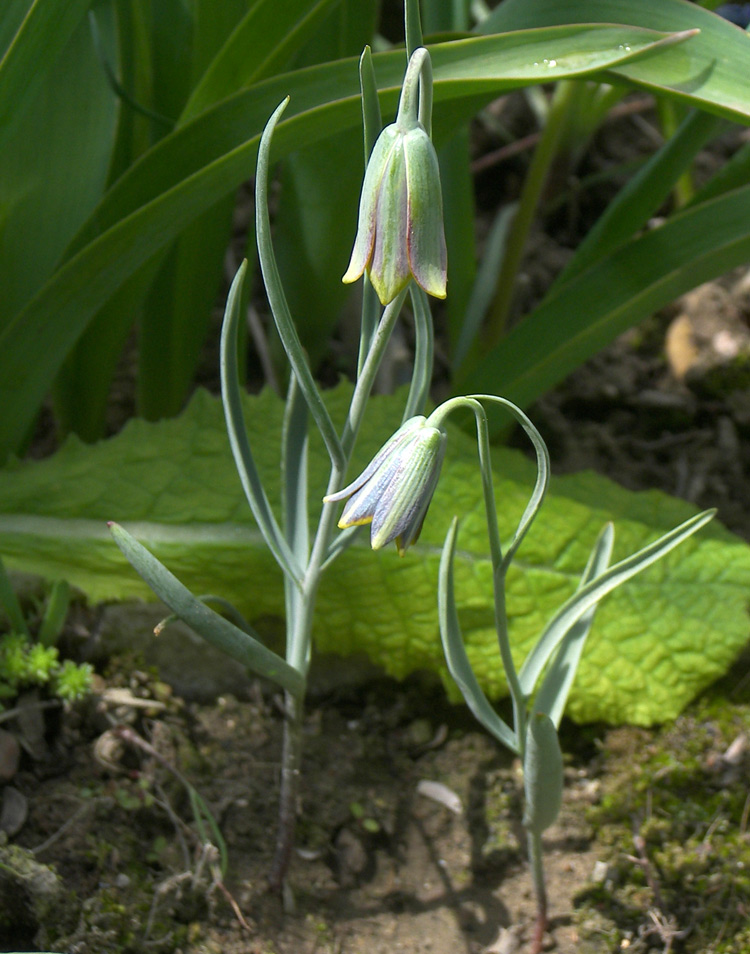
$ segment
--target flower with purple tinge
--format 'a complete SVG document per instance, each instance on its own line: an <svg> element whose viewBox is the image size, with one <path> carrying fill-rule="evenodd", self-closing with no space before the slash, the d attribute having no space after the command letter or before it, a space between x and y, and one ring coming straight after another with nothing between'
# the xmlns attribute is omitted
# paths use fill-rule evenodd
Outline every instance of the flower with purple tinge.
<svg viewBox="0 0 750 954"><path fill-rule="evenodd" d="M354 282L366 271L382 305L388 304L414 279L429 295L446 298L447 263L442 210L442 196L437 156L430 137L420 122L409 123L397 121L382 131L374 147L366 170L360 202L358 229L348 269L342 279L344 283Z"/></svg>
<svg viewBox="0 0 750 954"><path fill-rule="evenodd" d="M406 421L381 449L361 474L345 488L324 498L327 503L348 499L338 525L341 529L371 523L371 547L378 550L394 540L401 556L418 538L438 480L445 451L446 435L442 428L427 425L425 416L417 416Z"/></svg>

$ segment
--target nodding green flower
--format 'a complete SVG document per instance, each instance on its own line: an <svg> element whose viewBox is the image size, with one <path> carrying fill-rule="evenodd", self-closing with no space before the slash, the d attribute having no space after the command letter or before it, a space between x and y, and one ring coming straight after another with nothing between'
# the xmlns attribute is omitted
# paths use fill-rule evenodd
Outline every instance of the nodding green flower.
<svg viewBox="0 0 750 954"><path fill-rule="evenodd" d="M358 229L349 266L341 281L347 283L354 282L366 271L382 305L388 304L406 287L412 278L429 294L439 298L446 298L447 263L442 211L442 198L437 156L431 140L423 125L415 120L411 123L399 120L382 131L373 149L367 167L360 201Z"/></svg>
<svg viewBox="0 0 750 954"><path fill-rule="evenodd" d="M334 502L349 498L338 524L341 529L371 523L371 547L377 550L395 540L399 555L403 556L406 549L417 540L438 480L445 451L446 435L443 429L426 424L426 417L417 416L410 419L390 438L360 475L345 488L324 498L325 502Z"/></svg>

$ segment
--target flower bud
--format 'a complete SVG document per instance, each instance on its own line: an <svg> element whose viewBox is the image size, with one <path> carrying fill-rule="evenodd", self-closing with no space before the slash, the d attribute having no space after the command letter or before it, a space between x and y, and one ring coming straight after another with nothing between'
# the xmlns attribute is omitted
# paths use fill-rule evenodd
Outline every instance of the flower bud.
<svg viewBox="0 0 750 954"><path fill-rule="evenodd" d="M442 197L437 156L432 142L423 125L415 120L411 122L398 121L382 131L372 151L367 167L360 201L358 229L349 266L342 280L346 283L354 282L366 271L383 305L388 304L407 286L412 277L428 293L441 299L446 296L446 250L442 212Z"/></svg>
<svg viewBox="0 0 750 954"><path fill-rule="evenodd" d="M440 428L427 425L424 416L417 416L410 419L390 438L363 472L347 487L324 498L327 503L348 499L338 525L341 529L371 523L371 547L377 550L395 540L399 555L403 556L406 549L417 540L437 483L445 451L446 433Z"/></svg>

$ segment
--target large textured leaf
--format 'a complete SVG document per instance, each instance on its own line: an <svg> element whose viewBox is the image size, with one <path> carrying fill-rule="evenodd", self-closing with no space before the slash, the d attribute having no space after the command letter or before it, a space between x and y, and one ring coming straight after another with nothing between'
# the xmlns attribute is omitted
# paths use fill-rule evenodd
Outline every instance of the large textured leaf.
<svg viewBox="0 0 750 954"><path fill-rule="evenodd" d="M254 526L232 465L219 402L199 392L181 419L153 424L133 420L119 436L89 448L71 439L54 458L38 463L14 463L0 473L0 549L7 566L68 579L96 600L150 595L109 537L104 521L116 518L195 592L212 592L231 599L249 618L284 613L282 581ZM747 594L750 590L750 550L743 542L714 524L604 601L598 613L571 697L570 712L580 720L604 719L645 724L674 716L703 686L725 670L747 638ZM437 671L449 685L438 634L436 588L440 550L453 513L462 516L455 563L456 604L470 659L484 688L495 697L505 690L494 635L491 580L475 444L454 427L442 478L419 542L401 560L394 551L372 553L364 536L332 566L320 590L315 630L318 648L345 653L364 651L398 677L421 667ZM573 591L603 522L613 518L617 529L616 561L691 515L691 507L657 492L633 494L592 473L553 480L552 493L508 577L512 641L519 664L554 611ZM283 406L269 393L248 400L247 416L257 462L273 498L278 495L278 440ZM507 541L525 505L533 480L532 464L516 451L494 451L501 530ZM378 398L371 403L355 470L400 422L402 398ZM327 471L322 446L312 443L310 494L315 500L323 493ZM342 387L328 394L331 411L340 420L350 391Z"/></svg>
<svg viewBox="0 0 750 954"><path fill-rule="evenodd" d="M299 47L301 38L308 37L336 0L286 0L282 10L276 0L255 0L245 15L238 22L192 91L181 118L183 122L240 88L281 71ZM215 18L215 5L212 1L204 4L206 22Z"/></svg>
<svg viewBox="0 0 750 954"><path fill-rule="evenodd" d="M115 184L76 242L77 254L63 265L0 337L0 405L14 412L0 416L0 461L22 438L67 353L100 308L116 293L119 287L194 220L232 190L251 173L260 130L279 101L291 92L291 107L276 133L275 146L279 155L360 124L356 62L342 61L273 78L228 98L163 139ZM602 25L563 27L476 38L434 46L435 103L476 105L477 100L522 85L614 67L649 52L664 34ZM378 81L384 87L383 108L392 111L403 70L402 54L395 52L375 56ZM750 90L745 90L744 102L724 101L710 88L712 108L745 118L750 117ZM686 41L701 53L703 66L709 68L716 53L701 44L701 35ZM681 81L694 80L695 52ZM658 63L659 56L653 55L643 63ZM554 71L544 64L555 58Z"/></svg>

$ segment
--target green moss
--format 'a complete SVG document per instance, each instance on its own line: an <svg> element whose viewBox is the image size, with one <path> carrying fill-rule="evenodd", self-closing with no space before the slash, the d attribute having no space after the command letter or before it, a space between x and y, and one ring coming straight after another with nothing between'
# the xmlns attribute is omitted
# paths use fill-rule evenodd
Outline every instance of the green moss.
<svg viewBox="0 0 750 954"><path fill-rule="evenodd" d="M621 932L622 938L651 937L663 946L671 936L672 950L692 954L702 954L706 951L743 954L748 950L747 912L750 908L750 843L746 834L750 753L728 762L722 757L733 741L743 734L750 734L750 705L730 703L718 692L698 702L689 712L671 725L655 731L621 729L610 732L603 751L606 759L601 801L588 816L601 843L606 845L614 876L577 898L580 933L590 941Z"/></svg>

